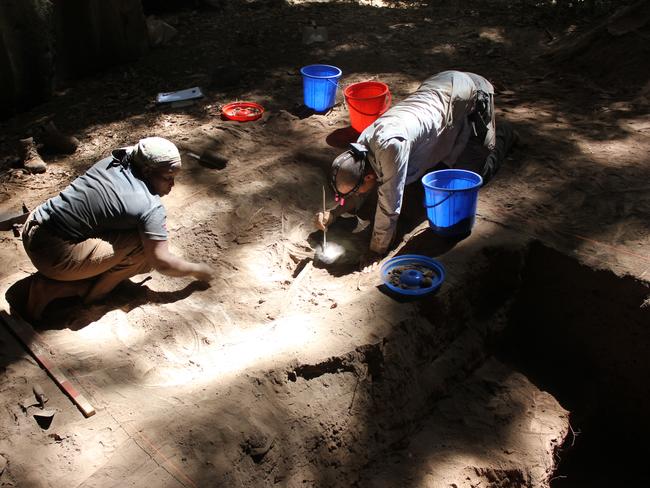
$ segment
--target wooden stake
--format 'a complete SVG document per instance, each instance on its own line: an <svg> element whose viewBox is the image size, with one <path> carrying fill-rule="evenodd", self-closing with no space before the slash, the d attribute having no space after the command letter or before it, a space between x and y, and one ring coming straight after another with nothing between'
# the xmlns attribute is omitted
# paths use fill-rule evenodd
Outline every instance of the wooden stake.
<svg viewBox="0 0 650 488"><path fill-rule="evenodd" d="M20 341L27 350L44 369L65 394L69 396L86 418L96 414L95 410L87 400L72 384L63 373L51 360L48 346L42 340L39 335L35 332L30 324L19 318L13 317L3 310L0 310L0 317L6 325Z"/></svg>

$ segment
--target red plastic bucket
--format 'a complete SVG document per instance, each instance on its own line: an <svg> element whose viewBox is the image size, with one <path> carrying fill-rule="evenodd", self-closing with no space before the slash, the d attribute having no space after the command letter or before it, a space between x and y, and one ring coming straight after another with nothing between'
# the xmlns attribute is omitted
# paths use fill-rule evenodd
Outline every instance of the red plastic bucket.
<svg viewBox="0 0 650 488"><path fill-rule="evenodd" d="M344 91L345 100L349 110L350 120L351 126L359 133L371 124L389 108L392 97L389 88L385 83L374 81L366 81L349 85Z"/></svg>

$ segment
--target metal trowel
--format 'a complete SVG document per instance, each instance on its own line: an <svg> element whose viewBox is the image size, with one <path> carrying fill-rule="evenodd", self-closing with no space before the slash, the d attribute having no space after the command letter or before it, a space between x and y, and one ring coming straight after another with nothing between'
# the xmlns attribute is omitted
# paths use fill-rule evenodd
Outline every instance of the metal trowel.
<svg viewBox="0 0 650 488"><path fill-rule="evenodd" d="M228 159L211 150L205 150L199 154L192 152L186 152L187 155L197 160L201 163L208 167L216 169L224 169L228 162Z"/></svg>

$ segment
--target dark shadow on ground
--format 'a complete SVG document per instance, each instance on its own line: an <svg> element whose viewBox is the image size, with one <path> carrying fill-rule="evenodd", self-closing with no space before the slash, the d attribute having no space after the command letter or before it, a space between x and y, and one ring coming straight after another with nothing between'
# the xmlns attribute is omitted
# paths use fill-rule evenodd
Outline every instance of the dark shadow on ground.
<svg viewBox="0 0 650 488"><path fill-rule="evenodd" d="M459 237L446 237L438 235L431 228L426 227L409 238L405 244L396 255L413 254L417 254L430 257L435 257L440 256L448 252L467 236Z"/></svg>
<svg viewBox="0 0 650 488"><path fill-rule="evenodd" d="M142 283L138 283L128 280L123 282L104 300L95 304L84 305L79 297L53 300L46 308L41 319L30 321L35 330L54 330L69 329L74 331L82 329L89 324L98 320L112 310L120 309L127 312L148 303L155 303L159 304L172 303L186 298L196 291L205 290L208 286L201 282L195 281L191 282L182 289L174 291L153 291ZM25 303L31 275L11 285L4 296L10 305L12 313L17 313L20 317L25 317Z"/></svg>
<svg viewBox="0 0 650 488"><path fill-rule="evenodd" d="M339 277L350 274L359 270L359 263L361 256L368 247L370 233L368 228L362 228L365 224L355 216L345 217L341 216L329 227L326 236L327 242L324 255L323 251L323 231L314 231L306 238L310 245L315 251L314 266L318 268L324 268L333 276Z"/></svg>
<svg viewBox="0 0 650 488"><path fill-rule="evenodd" d="M401 294L394 291L388 288L385 284L381 284L376 287L378 291L389 297L399 303L409 303L416 302L422 300L429 300L439 292L439 289L435 291L426 294L418 295L413 295Z"/></svg>
<svg viewBox="0 0 650 488"><path fill-rule="evenodd" d="M310 108L304 105L298 105L293 107L288 112L297 117L301 120L312 116L313 115L318 115L322 113L316 112Z"/></svg>
<svg viewBox="0 0 650 488"><path fill-rule="evenodd" d="M349 144L356 141L359 136L358 132L350 126L349 127L341 128L335 130L326 137L326 143L330 146L337 148L344 149L348 148Z"/></svg>

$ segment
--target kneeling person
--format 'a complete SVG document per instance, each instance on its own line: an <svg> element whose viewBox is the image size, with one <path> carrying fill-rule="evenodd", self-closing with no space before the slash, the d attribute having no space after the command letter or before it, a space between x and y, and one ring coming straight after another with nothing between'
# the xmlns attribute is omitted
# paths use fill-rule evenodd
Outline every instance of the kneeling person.
<svg viewBox="0 0 650 488"><path fill-rule="evenodd" d="M207 283L215 272L206 264L189 262L171 253L168 246L168 235L166 227L166 212L160 197L169 194L182 164L179 152L174 143L159 137L141 139L135 146L114 150L110 156L97 162L83 175L77 178L57 196L50 199L35 209L27 219L23 232L23 245L30 259L39 272L32 278L26 308L29 318L38 319L48 303L57 298L80 296L86 304L104 297L122 281L153 269L170 276L191 276Z"/></svg>
<svg viewBox="0 0 650 488"><path fill-rule="evenodd" d="M457 71L446 71L426 79L416 92L394 106L365 129L350 149L336 158L332 164L331 181L339 205L329 211L316 213L315 226L323 231L344 213L354 212L371 192L376 191L377 196L372 235L368 252L362 258L361 267L368 271L387 253L395 237L397 222L401 212L405 186L420 179L424 174L435 167L465 167L480 173L485 183L497 172L515 138L513 131L507 124L501 124L497 131L494 113L494 89L486 79L476 74Z"/></svg>

